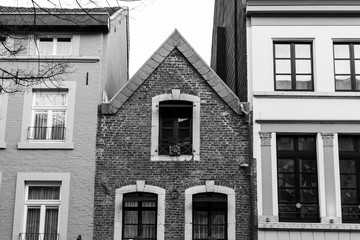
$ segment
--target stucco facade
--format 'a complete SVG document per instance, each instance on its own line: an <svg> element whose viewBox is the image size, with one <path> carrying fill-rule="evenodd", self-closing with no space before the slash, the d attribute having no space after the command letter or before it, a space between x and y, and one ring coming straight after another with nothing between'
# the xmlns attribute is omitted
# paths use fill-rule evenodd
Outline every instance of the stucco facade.
<svg viewBox="0 0 360 240"><path fill-rule="evenodd" d="M120 86L110 83L116 80L127 82L127 19L126 10L120 10L109 15L109 9L98 9L99 17L105 17L106 23L100 31L95 27L90 30L79 26L65 27L55 33L50 25L37 32L41 36L71 36L72 56L40 56L29 52L27 56L11 58L1 58L0 65L7 67L11 64L18 67L36 68L38 62L61 61L68 61L71 65L71 72L63 76L63 80L59 85L46 83L38 85L22 93L10 94L1 93L0 148L0 225L1 239L16 240L29 238L30 210L25 209L42 209L43 204L48 209L48 205L57 210L57 239L65 240L70 239L77 239L79 235L84 239L93 239L94 185L97 119L98 106L102 99L103 93L107 85L114 90ZM32 135L29 129L32 126L38 93L43 94L62 93L66 99L61 111L66 111L64 119L66 128L65 136L58 136L55 141ZM40 199L38 203L31 200L29 191L41 187L54 186L59 189L60 196L45 203ZM44 217L40 216L40 239L47 235L41 225ZM108 68L108 61L118 65L116 70ZM18 13L16 8L6 9ZM115 41L119 47L112 47ZM9 14L4 10L3 14Z"/></svg>

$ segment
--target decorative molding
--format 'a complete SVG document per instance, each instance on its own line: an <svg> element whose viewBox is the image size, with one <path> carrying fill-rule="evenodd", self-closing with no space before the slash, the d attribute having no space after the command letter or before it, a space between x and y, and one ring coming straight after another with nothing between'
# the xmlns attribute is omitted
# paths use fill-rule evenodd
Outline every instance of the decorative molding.
<svg viewBox="0 0 360 240"><path fill-rule="evenodd" d="M323 146L326 147L333 147L333 145L334 133L321 133L323 141Z"/></svg>
<svg viewBox="0 0 360 240"><path fill-rule="evenodd" d="M273 133L269 132L259 132L259 133L261 140L261 146L271 146L271 139L272 135L271 134Z"/></svg>

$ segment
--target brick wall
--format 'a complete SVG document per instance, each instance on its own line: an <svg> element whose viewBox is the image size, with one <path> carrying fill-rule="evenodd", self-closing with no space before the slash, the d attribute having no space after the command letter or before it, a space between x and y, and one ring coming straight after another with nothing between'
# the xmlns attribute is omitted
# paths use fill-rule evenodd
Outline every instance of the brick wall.
<svg viewBox="0 0 360 240"><path fill-rule="evenodd" d="M165 239L184 239L184 193L187 188L199 185L204 185L206 180L214 180L216 185L226 186L235 190L236 196L236 239L249 239L250 225L249 180L245 170L239 167L241 161L248 161L248 129L243 116L238 116L217 94L202 78L176 48L134 93L115 115L100 116L99 121L97 143L97 154L95 187L94 240L113 239L114 231L115 190L123 186L136 184L136 180L145 180L146 184L157 186L166 189L165 224ZM151 135L151 100L154 96L171 93L171 89L181 89L181 93L195 95L201 98L200 149L200 161L170 161L160 162L150 161ZM180 194L177 199L170 199L169 192L175 188Z"/></svg>

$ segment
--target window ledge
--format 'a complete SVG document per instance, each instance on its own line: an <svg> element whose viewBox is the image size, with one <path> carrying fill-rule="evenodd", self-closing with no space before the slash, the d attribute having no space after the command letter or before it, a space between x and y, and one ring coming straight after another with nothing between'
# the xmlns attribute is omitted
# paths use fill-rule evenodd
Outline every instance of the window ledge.
<svg viewBox="0 0 360 240"><path fill-rule="evenodd" d="M253 96L256 97L277 98L360 98L360 92L310 92L290 91L253 91Z"/></svg>
<svg viewBox="0 0 360 240"><path fill-rule="evenodd" d="M294 230L303 231L321 230L336 231L360 231L360 224L353 224L331 223L333 224L327 223L296 223L282 222L279 222L275 223L259 223L257 227L261 230L282 231Z"/></svg>
<svg viewBox="0 0 360 240"><path fill-rule="evenodd" d="M195 155L187 155L173 156L159 155L155 155L151 156L151 161L198 161L200 160L200 156L197 154L193 154Z"/></svg>
<svg viewBox="0 0 360 240"><path fill-rule="evenodd" d="M74 149L74 144L72 143L60 142L62 143L50 142L21 142L19 143L18 144L18 149L59 149L70 150Z"/></svg>
<svg viewBox="0 0 360 240"><path fill-rule="evenodd" d="M5 149L6 147L6 143L4 142L0 142L0 149Z"/></svg>

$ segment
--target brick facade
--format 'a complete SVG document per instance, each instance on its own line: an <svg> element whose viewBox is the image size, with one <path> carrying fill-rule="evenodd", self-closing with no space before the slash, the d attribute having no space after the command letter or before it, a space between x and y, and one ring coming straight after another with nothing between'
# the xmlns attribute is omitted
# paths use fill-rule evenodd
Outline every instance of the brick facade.
<svg viewBox="0 0 360 240"><path fill-rule="evenodd" d="M166 240L174 239L184 239L185 220L185 189L196 186L205 185L206 181L215 181L215 185L227 187L235 190L236 204L236 239L248 239L250 234L250 178L247 174L247 170L239 167L241 163L248 162L248 126L243 115L237 114L204 79L178 48L174 48L159 65L123 104L115 114L109 115L100 115L99 120L97 142L97 154L95 186L94 240L114 239L114 211L120 206L115 206L115 190L128 185L134 185L139 180L143 180L146 184L160 187L166 190L165 205L165 217L164 236ZM152 97L162 94L171 94L171 89L180 89L181 93L193 95L200 97L200 161L150 161L151 143L151 112ZM179 194L178 198L172 199L169 193L176 189Z"/></svg>

